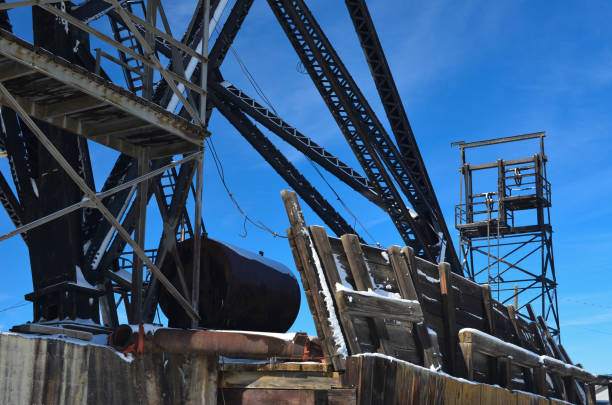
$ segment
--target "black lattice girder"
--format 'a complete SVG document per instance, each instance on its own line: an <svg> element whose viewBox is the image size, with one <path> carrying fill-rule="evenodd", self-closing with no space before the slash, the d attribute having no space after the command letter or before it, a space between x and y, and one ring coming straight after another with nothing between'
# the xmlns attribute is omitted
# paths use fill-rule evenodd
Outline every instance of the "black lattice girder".
<svg viewBox="0 0 612 405"><path fill-rule="evenodd" d="M356 232L329 203L288 160L270 141L247 117L237 106L231 104L229 100L212 90L208 95L212 104L223 115L278 173L331 229L338 236L349 233L356 234Z"/></svg>
<svg viewBox="0 0 612 405"><path fill-rule="evenodd" d="M300 132L274 113L263 106L227 81L213 85L216 91L223 94L253 119L261 124L308 157L334 175L343 182L376 204L382 206L382 203L369 180L312 140Z"/></svg>
<svg viewBox="0 0 612 405"><path fill-rule="evenodd" d="M422 197L429 204L415 205L415 209L419 214L428 217L437 231L442 232L447 243L447 257L452 263L453 271L461 272L458 259L454 247L434 190L430 180L402 102L369 12L365 0L345 0L350 15L370 69L372 76L400 151L402 160L409 171L411 179L417 184ZM414 203L419 204L421 200Z"/></svg>
<svg viewBox="0 0 612 405"><path fill-rule="evenodd" d="M430 259L435 259L427 242L433 242L432 238L424 238L430 231L418 223L410 214L382 162L386 163L402 189L409 197L419 198L398 158L399 154L369 106L303 1L267 0L270 6L335 119L369 179L375 184L388 212L406 244L413 247L420 256Z"/></svg>

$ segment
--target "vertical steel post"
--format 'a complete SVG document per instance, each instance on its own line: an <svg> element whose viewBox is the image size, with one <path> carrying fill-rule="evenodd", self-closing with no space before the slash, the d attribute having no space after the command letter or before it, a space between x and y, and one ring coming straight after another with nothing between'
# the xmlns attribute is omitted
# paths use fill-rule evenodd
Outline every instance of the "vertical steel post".
<svg viewBox="0 0 612 405"><path fill-rule="evenodd" d="M153 96L154 69L148 64L144 66L143 88L142 95L144 99L151 100ZM153 0L148 0L146 4L146 22L150 24L154 27L156 26L156 21L157 11L156 2ZM155 33L146 30L145 38L151 49L155 50ZM144 55L148 58L150 55Z"/></svg>
<svg viewBox="0 0 612 405"><path fill-rule="evenodd" d="M143 306L142 294L143 272L143 262L134 251L133 259L132 282L132 323L138 323L142 322ZM148 179L138 183L138 217L135 232L135 241L144 251L145 249L146 209L148 201ZM138 163L138 176L144 176L149 170L149 156L147 148L142 148L139 150Z"/></svg>
<svg viewBox="0 0 612 405"><path fill-rule="evenodd" d="M200 273L201 264L202 220L201 212L203 181L203 155L197 159L197 172L196 181L194 231L193 258L192 300L192 307L199 313ZM209 24L210 0L204 0L202 5L203 9L202 32L202 56L208 58ZM206 125L206 95L200 94L200 118L204 128ZM207 63L202 61L201 72L201 86L206 92L207 86ZM192 327L198 327L198 321L194 319L192 322Z"/></svg>

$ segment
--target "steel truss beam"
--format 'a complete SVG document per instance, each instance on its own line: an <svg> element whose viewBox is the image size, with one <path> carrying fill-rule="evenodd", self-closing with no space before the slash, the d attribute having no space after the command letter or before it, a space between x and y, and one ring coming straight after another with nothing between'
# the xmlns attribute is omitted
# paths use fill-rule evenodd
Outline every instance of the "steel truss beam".
<svg viewBox="0 0 612 405"><path fill-rule="evenodd" d="M248 13L253 3L253 0L237 0L229 15L214 44L209 56L209 66L210 72L214 72L214 69L220 67L232 45L234 40Z"/></svg>
<svg viewBox="0 0 612 405"><path fill-rule="evenodd" d="M23 226L23 213L22 208L19 202L14 194L11 189L2 173L0 173L0 203L2 204L14 225L15 227L19 227ZM27 246L28 242L26 233L21 233L22 236Z"/></svg>
<svg viewBox="0 0 612 405"><path fill-rule="evenodd" d="M168 170L168 174L172 176L176 185L169 208L163 201L163 205L159 205L164 222L164 231L155 260L156 266L161 267L169 250L177 260L174 237L178 225L171 225L184 217L188 222L188 217L185 211L185 202L193 174L194 167L192 162L183 166L177 175ZM182 42L193 49L197 49L202 43L203 2L200 2ZM164 55L172 59L169 68L173 70L178 74L187 78L194 75L187 76L182 68L193 59L184 53L178 55L167 43L163 43L158 40L156 44L156 49L161 50ZM149 322L153 321L157 304L157 298L159 290L159 282L153 274L146 291L143 312L144 319ZM121 238L115 238L100 260L99 267L107 273L113 262L121 254L126 244ZM131 231L136 221L136 209L133 204L125 216L123 225ZM166 93L168 98L173 94L166 82L161 82L156 89L153 99L159 101L162 94ZM153 183L149 191L149 198L154 190L158 203L162 202L158 192L161 188L159 177ZM214 17L218 21L220 12L227 1L213 1L211 8L215 10ZM127 195L119 199L116 205L127 204L130 199ZM170 239L165 228L175 229L171 243L167 243ZM109 18L118 18L117 12L109 12ZM135 165L132 159L132 172L135 172ZM130 175L122 177L129 180ZM179 88L184 89L179 83ZM197 105L197 99L193 106ZM185 294L186 298L191 294Z"/></svg>
<svg viewBox="0 0 612 405"><path fill-rule="evenodd" d="M338 236L345 234L358 234L327 201L301 174L243 113L228 99L214 89L212 90L208 97L214 107L218 109L233 126L237 128L242 135L283 178L331 229Z"/></svg>
<svg viewBox="0 0 612 405"><path fill-rule="evenodd" d="M429 232L413 218L383 164L381 159L390 166L391 172L403 189L410 183L394 145L390 140L326 37L303 1L267 0L270 6L323 98L368 177L374 184L389 214L405 243L414 248L417 254L430 260L436 260L429 245L436 242L430 237L425 239L425 234Z"/></svg>
<svg viewBox="0 0 612 405"><path fill-rule="evenodd" d="M4 86L0 82L0 93L8 103L12 109L16 111L20 118L31 130L38 140L68 175L77 185L89 200L85 204L93 204L111 224L117 231L120 236L130 245L135 253L158 278L168 291L186 311L192 319L200 319L196 310L191 305L178 291L155 264L149 259L142 248L132 239L130 235L106 207L96 193L89 188L84 179L80 177L61 153L27 114L26 112L17 101Z"/></svg>
<svg viewBox="0 0 612 405"><path fill-rule="evenodd" d="M312 140L300 132L274 113L263 106L227 81L215 86L215 91L222 93L242 110L259 123L314 161L375 204L383 206L370 181Z"/></svg>
<svg viewBox="0 0 612 405"><path fill-rule="evenodd" d="M204 49L202 38L203 31L201 27L204 20L203 7L198 7L198 11L194 15L188 29L188 33L182 41L197 50ZM174 111L178 105L179 97L168 90L165 83L158 87L163 91L154 99L158 104L164 107L169 111ZM183 58L182 65L186 67L181 76L188 80L201 84L200 75L200 66L195 58L189 57ZM228 0L219 0L212 3L214 10L210 18L210 9L205 13L208 17L208 29L206 37L210 38L219 20ZM173 64L177 64L182 63L177 58L173 56ZM183 86L179 84L179 90L184 90ZM198 78L193 81L193 77ZM208 44L206 44L206 49L208 48ZM204 2L199 2L200 5Z"/></svg>
<svg viewBox="0 0 612 405"><path fill-rule="evenodd" d="M153 184L163 222L163 233L157 251L155 262L161 269L168 253L171 253L174 263L176 264L184 295L189 298L192 294L188 289L183 276L184 272L182 263L177 252L176 233L181 219L185 213L185 204L196 169L194 162L189 162L182 165L178 174L174 192L169 206L165 203L165 199L161 190L161 182L158 177ZM145 322L153 322L159 293L159 281L153 276L147 288L143 310L143 314Z"/></svg>
<svg viewBox="0 0 612 405"><path fill-rule="evenodd" d="M76 6L71 10L70 14L74 16L87 24L108 14L114 7L104 0L87 0L82 3ZM121 5L125 4L128 0L120 0Z"/></svg>
<svg viewBox="0 0 612 405"><path fill-rule="evenodd" d="M443 233L446 244L447 258L455 272L461 272L461 267L434 190L429 177L401 99L368 9L365 0L345 0L350 15L370 69L374 81L401 154L401 159L404 163L410 180L416 185L415 189L418 190L417 198L409 198L416 212L429 220L436 231Z"/></svg>

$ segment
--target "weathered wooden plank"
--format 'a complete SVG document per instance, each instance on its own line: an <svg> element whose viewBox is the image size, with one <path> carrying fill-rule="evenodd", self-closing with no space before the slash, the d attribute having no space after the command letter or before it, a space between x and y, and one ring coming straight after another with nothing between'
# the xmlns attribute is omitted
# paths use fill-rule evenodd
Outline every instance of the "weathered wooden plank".
<svg viewBox="0 0 612 405"><path fill-rule="evenodd" d="M387 250L388 257L396 278L400 295L404 299L415 300L420 303L420 298L414 285L413 278L410 267L408 264L406 256L402 254L402 249L398 246L390 246ZM435 357L430 337L425 326L425 322L419 322L414 325L414 340L420 347L422 354L422 364L428 368L432 366L437 369L440 365ZM414 256L414 252L410 249L409 255Z"/></svg>
<svg viewBox="0 0 612 405"><path fill-rule="evenodd" d="M543 318L540 315L537 319L537 322L544 334L545 338L548 342L553 351L554 357L568 364L573 365L569 357L566 352L559 347L554 339L550 333ZM573 391L577 392L581 391L581 394L577 395L581 398L578 402L583 402L582 400L583 396L586 397L586 403L589 404L588 391L588 387L584 385L584 380L576 381L575 376L570 376L567 380L568 383L573 386ZM567 383L566 388L567 390Z"/></svg>
<svg viewBox="0 0 612 405"><path fill-rule="evenodd" d="M382 249L361 244L361 247L368 269L374 287L388 292L397 293L399 292L396 278L390 264L388 255L386 251Z"/></svg>
<svg viewBox="0 0 612 405"><path fill-rule="evenodd" d="M393 391L389 392L386 391L386 384L387 380L392 380L394 376L394 370L397 366L397 362L389 362L386 358L374 357L373 360L373 367L374 367L372 379L372 398L371 405L383 405L393 403L389 398L393 395Z"/></svg>
<svg viewBox="0 0 612 405"><path fill-rule="evenodd" d="M332 375L314 372L298 372L276 371L264 372L266 371L228 371L222 372L220 386L224 388L241 388L264 389L300 389L325 390L341 386L339 373L333 373Z"/></svg>
<svg viewBox="0 0 612 405"><path fill-rule="evenodd" d="M485 330L491 335L495 336L495 327L494 312L492 308L492 300L490 286L486 284L481 286L481 292L482 306L484 310L486 328ZM487 361L488 365L487 364L488 372L487 374L488 378L488 382L492 384L497 382L497 376L498 362L495 357L489 357Z"/></svg>
<svg viewBox="0 0 612 405"><path fill-rule="evenodd" d="M391 267L394 272L398 287L399 292L402 298L420 301L413 282L409 266L404 257L399 246L390 246L387 251Z"/></svg>
<svg viewBox="0 0 612 405"><path fill-rule="evenodd" d="M339 238L328 236L328 240L331 248L333 257L338 271L341 279L341 283L348 288L356 289L355 283L351 273L349 264L343 247L342 242Z"/></svg>
<svg viewBox="0 0 612 405"><path fill-rule="evenodd" d="M310 231L326 277L331 290L336 292L337 288L337 284L344 286L337 268L327 233L323 227L319 226L311 226ZM352 320L343 313L339 306L339 302L335 301L339 311L339 320L347 343L351 354L355 354L363 352L359 342L360 340L354 328Z"/></svg>
<svg viewBox="0 0 612 405"><path fill-rule="evenodd" d="M392 356L415 364L421 364L422 359L420 346L415 341L413 336L414 324L407 322L399 322L395 320L385 319L384 321L388 336L393 348L393 352Z"/></svg>
<svg viewBox="0 0 612 405"><path fill-rule="evenodd" d="M224 362L220 364L220 371L227 371L244 372L249 371L253 372L257 371L268 372L278 371L291 372L314 372L329 376L335 375L331 364L310 362L290 362L268 363L256 363L250 362L246 363L240 362Z"/></svg>
<svg viewBox="0 0 612 405"><path fill-rule="evenodd" d="M444 314L444 325L446 338L444 364L447 372L456 376L458 375L458 368L456 358L456 347L458 346L455 313L456 310L450 275L450 264L442 262L438 266L439 270L440 288L442 299L442 306Z"/></svg>
<svg viewBox="0 0 612 405"><path fill-rule="evenodd" d="M357 398L356 397L356 389L346 389L332 389L327 391L327 405L356 405ZM322 400L321 404L326 404ZM303 403L299 405L304 405Z"/></svg>
<svg viewBox="0 0 612 405"><path fill-rule="evenodd" d="M306 297L309 308L314 320L315 328L323 349L327 362L331 364L331 360L332 358L330 349L324 332L322 327L323 321L320 317L319 314L318 304L315 303L309 284L308 278L300 257L295 241L294 231L289 227L287 230L288 239L292 253L294 257L294 261L302 282L302 286Z"/></svg>
<svg viewBox="0 0 612 405"><path fill-rule="evenodd" d="M344 369L346 351L344 337L335 328L340 328L332 301L332 296L323 274L319 274L320 268L320 262L307 228L295 193L284 189L281 193L291 226L291 236L299 257L302 267L298 266L298 271L303 272L311 292L312 299L308 304L312 303L311 311L316 323L318 322L323 335L321 341L322 347L327 360L332 362L337 371Z"/></svg>
<svg viewBox="0 0 612 405"><path fill-rule="evenodd" d="M478 284L459 275L455 273L451 273L451 277L453 285L457 287L462 293L480 299L481 297L481 285Z"/></svg>
<svg viewBox="0 0 612 405"><path fill-rule="evenodd" d="M578 402L583 405L585 405L585 401L578 401L578 396L577 392L581 389L576 382L569 379L563 379L556 375L553 375L552 378L554 386L558 395L561 395L563 399L570 401L574 403ZM554 341L548 332L545 322L539 320L542 318L536 316L534 323L540 337L540 339L545 350L545 354L553 358L560 358L559 352ZM531 309L530 314L534 311Z"/></svg>
<svg viewBox="0 0 612 405"><path fill-rule="evenodd" d="M520 346L528 349L527 345L525 341L524 336L522 332L519 327L516 311L513 305L509 305L507 308L509 317L515 332L517 338L516 343ZM534 385L529 370L523 368L522 372L523 376L523 379L527 385L527 389L534 390Z"/></svg>
<svg viewBox="0 0 612 405"><path fill-rule="evenodd" d="M518 365L531 368L543 366L550 372L559 376L566 376L575 378L586 383L603 383L609 381L609 377L599 376L590 373L585 370L549 356L540 356L521 347L504 341L480 331L469 329L462 329L458 335L460 343L466 345L471 344L471 348L472 352L476 351L491 356L509 358Z"/></svg>
<svg viewBox="0 0 612 405"><path fill-rule="evenodd" d="M360 356L359 361L360 377L358 389L358 401L357 401L359 405L371 405L372 401L373 391L372 383L373 379L374 367L374 362L372 357Z"/></svg>
<svg viewBox="0 0 612 405"><path fill-rule="evenodd" d="M438 270L438 266L434 263L428 261L419 257L415 257L416 268L422 271L428 275L433 277L437 277Z"/></svg>
<svg viewBox="0 0 612 405"><path fill-rule="evenodd" d="M481 330L488 330L488 327L486 325L486 320L482 317L467 310L458 302L455 302L457 310L456 312L455 319L458 329L465 328L473 328Z"/></svg>
<svg viewBox="0 0 612 405"><path fill-rule="evenodd" d="M349 234L341 236L341 239L346 256L350 266L350 270L358 290L363 291L373 290L374 288L369 272L369 270L363 256L360 241L356 235Z"/></svg>
<svg viewBox="0 0 612 405"><path fill-rule="evenodd" d="M481 287L482 289L482 300L489 334L495 335L495 323L493 317L493 312L491 302L492 301L491 294L490 286L486 284Z"/></svg>
<svg viewBox="0 0 612 405"><path fill-rule="evenodd" d="M412 301L379 296L368 292L356 291L340 290L335 293L336 302L341 313L370 318L378 318L381 322L380 328L384 329L384 319L392 319L400 321L413 322L419 322L423 320L423 315L418 301Z"/></svg>
<svg viewBox="0 0 612 405"><path fill-rule="evenodd" d="M532 320L530 321L536 322L536 316L534 311L530 303L529 303L524 307L527 309L529 317Z"/></svg>
<svg viewBox="0 0 612 405"><path fill-rule="evenodd" d="M302 389L238 389L234 388L228 389L227 388L220 391L218 402L219 405L231 404L244 405L276 404L291 405L317 405L323 403L328 403L328 395L327 391L310 390Z"/></svg>
<svg viewBox="0 0 612 405"><path fill-rule="evenodd" d="M341 240L350 266L350 270L356 285L357 289L362 291L375 290L368 270L367 265L364 259L361 247L361 243L356 235L341 235ZM375 318L371 320L373 332L377 335L380 346L380 351L388 354L392 353L392 347L389 341L383 320Z"/></svg>

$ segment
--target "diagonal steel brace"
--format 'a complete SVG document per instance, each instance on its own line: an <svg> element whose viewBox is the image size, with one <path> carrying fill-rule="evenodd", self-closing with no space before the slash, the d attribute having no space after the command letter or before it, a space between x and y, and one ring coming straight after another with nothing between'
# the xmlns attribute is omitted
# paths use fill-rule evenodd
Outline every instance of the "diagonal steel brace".
<svg viewBox="0 0 612 405"><path fill-rule="evenodd" d="M198 313L165 276L157 266L149 259L142 248L133 240L128 232L123 228L119 222L106 207L95 193L78 174L60 152L27 114L23 108L11 94L4 85L0 82L0 92L5 98L9 105L19 116L22 121L27 125L38 140L77 185L85 195L117 231L120 236L130 245L135 253L151 270L168 291L179 303L193 320L199 320L200 318Z"/></svg>

